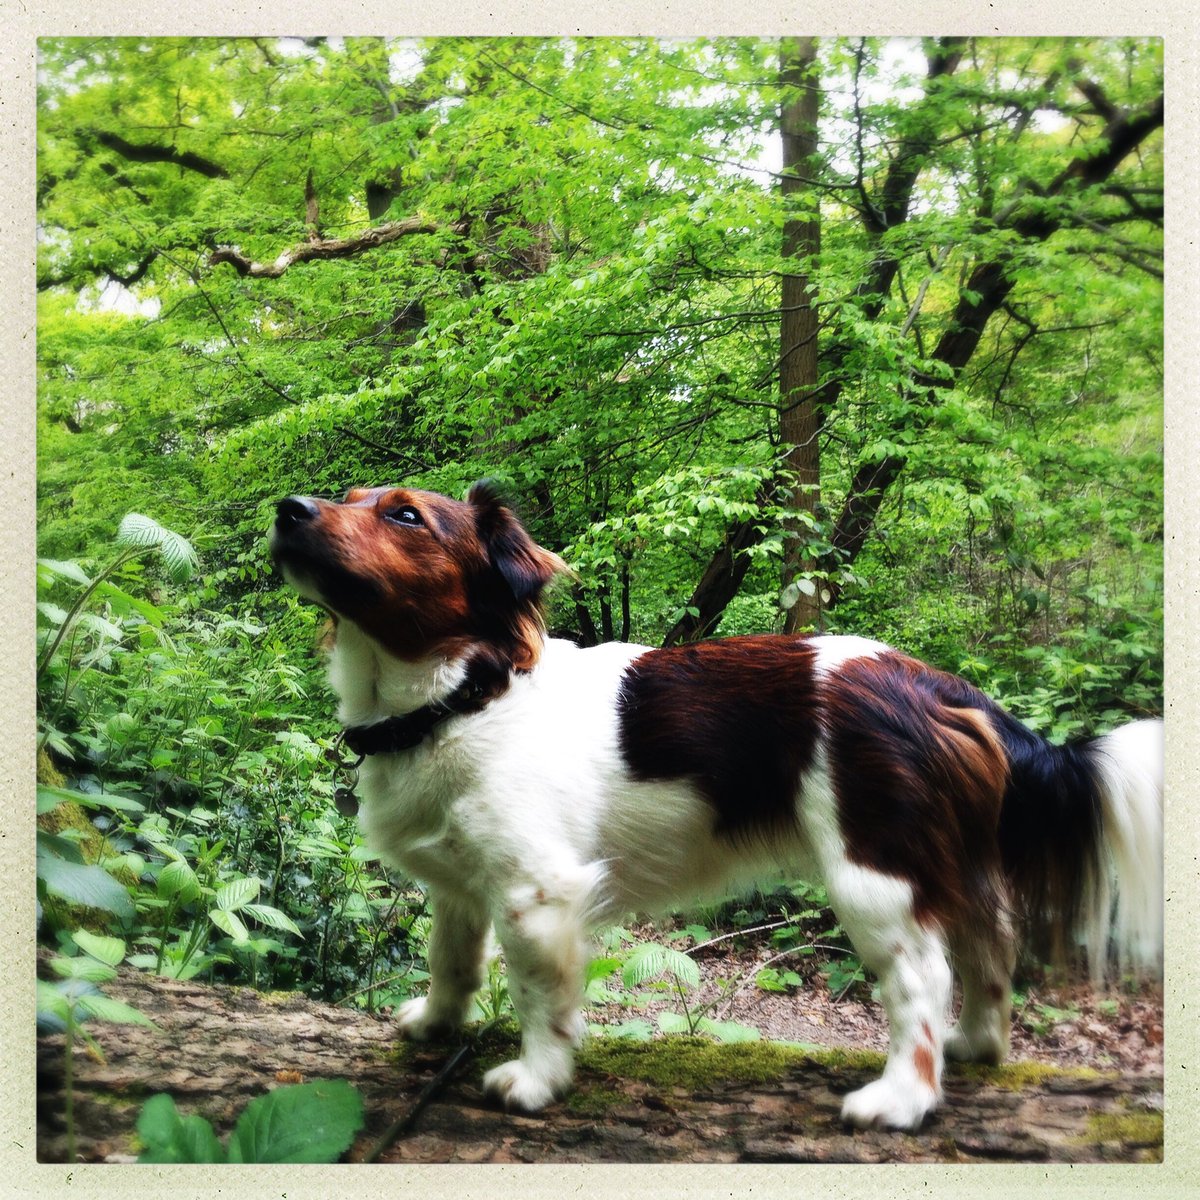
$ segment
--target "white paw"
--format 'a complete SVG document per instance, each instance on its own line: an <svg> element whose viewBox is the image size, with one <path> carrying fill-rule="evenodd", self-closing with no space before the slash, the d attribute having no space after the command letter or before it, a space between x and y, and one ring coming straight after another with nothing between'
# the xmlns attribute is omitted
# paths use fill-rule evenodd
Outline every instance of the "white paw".
<svg viewBox="0 0 1200 1200"><path fill-rule="evenodd" d="M437 1040L450 1035L458 1028L461 1022L430 1007L426 997L420 997L404 1002L396 1012L395 1020L402 1036L415 1041Z"/></svg>
<svg viewBox="0 0 1200 1200"><path fill-rule="evenodd" d="M512 1060L487 1072L483 1079L484 1092L501 1103L505 1109L534 1113L548 1105L569 1086L570 1077L554 1079L533 1070L520 1060Z"/></svg>
<svg viewBox="0 0 1200 1200"><path fill-rule="evenodd" d="M989 1031L974 1031L969 1034L956 1024L946 1035L944 1043L944 1055L947 1059L959 1062L972 1062L992 1064L999 1064L1006 1056L1007 1048L1001 1044L1000 1039Z"/></svg>
<svg viewBox="0 0 1200 1200"><path fill-rule="evenodd" d="M842 1107L842 1121L857 1128L887 1128L914 1131L919 1128L929 1113L936 1107L937 1099L932 1090L914 1079L904 1088L885 1077L845 1096Z"/></svg>

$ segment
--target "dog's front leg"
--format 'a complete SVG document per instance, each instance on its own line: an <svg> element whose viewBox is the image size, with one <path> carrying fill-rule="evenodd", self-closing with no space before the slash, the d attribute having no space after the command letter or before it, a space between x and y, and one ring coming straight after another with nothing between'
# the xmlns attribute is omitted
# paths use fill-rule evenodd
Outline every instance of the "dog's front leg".
<svg viewBox="0 0 1200 1200"><path fill-rule="evenodd" d="M448 1035L461 1026L469 1015L471 1000L483 982L486 942L491 920L482 904L444 889L429 889L432 923L427 958L430 974L430 987L427 996L408 1001L399 1008L397 1018L401 1033L416 1041Z"/></svg>
<svg viewBox="0 0 1200 1200"><path fill-rule="evenodd" d="M567 1090L572 1079L574 1050L585 1029L581 1011L583 978L587 954L586 931L580 918L577 896L548 887L528 886L511 891L502 912L496 913L496 928L505 953L511 997L521 1025L521 1056L486 1073L483 1082L485 1092L500 1101L507 1109L536 1112Z"/></svg>

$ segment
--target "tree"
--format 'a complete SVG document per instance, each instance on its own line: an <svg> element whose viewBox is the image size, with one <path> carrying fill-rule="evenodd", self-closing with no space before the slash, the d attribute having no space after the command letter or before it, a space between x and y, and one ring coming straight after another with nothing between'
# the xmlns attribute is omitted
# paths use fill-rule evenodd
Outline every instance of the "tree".
<svg viewBox="0 0 1200 1200"><path fill-rule="evenodd" d="M271 497L293 489L336 494L352 481L398 479L458 492L476 475L504 473L538 535L572 558L580 583L556 620L588 641L619 635L672 641L774 620L780 595L829 596L825 617L887 571L887 539L928 504L954 506L975 555L1025 510L999 494L1026 478L1040 495L1052 469L1033 434L1064 416L1055 398L1085 371L1089 386L1075 429L1111 477L1122 468L1111 436L1128 403L1155 413L1157 321L1128 322L1123 305L1154 316L1161 291L1161 46L1144 41L802 39L795 47L745 38L685 42L452 38L409 43L373 39L69 40L45 42L39 158L42 538L47 549L70 555L98 533L119 495L136 490L166 523L220 530L237 568L229 587L252 587L264 569L259 540ZM789 149L780 173L760 153L768 131L784 130ZM1114 548L1120 532L1101 519L1098 544ZM1152 474L1136 485L1151 508L1157 489ZM821 153L794 139L817 128ZM798 626L816 615L797 605L787 619Z"/></svg>
<svg viewBox="0 0 1200 1200"><path fill-rule="evenodd" d="M819 436L822 416L818 403L818 316L813 282L820 246L819 200L815 189L808 189L806 208L799 213L785 209L782 252L785 259L799 259L805 265L783 275L781 282L781 330L779 364L780 442L788 448L784 461L792 486L791 508L796 512L785 528L793 541L784 549L783 594L792 600L786 611L785 627L789 633L819 622L822 592L804 570L813 566L802 550L817 522L820 482ZM783 152L781 190L786 205L789 198L805 199L804 177L817 169L819 99L817 47L816 38L784 38L780 48L782 99L780 125Z"/></svg>

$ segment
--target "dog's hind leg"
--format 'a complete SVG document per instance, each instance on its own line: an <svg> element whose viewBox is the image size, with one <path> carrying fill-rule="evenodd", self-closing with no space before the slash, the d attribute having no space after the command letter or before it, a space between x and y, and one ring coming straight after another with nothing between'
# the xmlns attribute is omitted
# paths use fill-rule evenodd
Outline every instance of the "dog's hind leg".
<svg viewBox="0 0 1200 1200"><path fill-rule="evenodd" d="M866 966L878 975L889 1024L889 1050L883 1077L844 1097L841 1118L852 1126L915 1130L940 1101L943 1029L951 992L951 975L940 931L923 925L914 914L911 887L902 880L841 860L827 876L828 893L835 912Z"/></svg>
<svg viewBox="0 0 1200 1200"><path fill-rule="evenodd" d="M954 933L951 942L955 970L962 982L963 1000L957 1022L945 1038L945 1055L950 1060L999 1064L1008 1054L1011 1016L1011 984L1015 961L1015 945L1011 927L1006 915L995 918L981 913L981 921L998 920L999 925Z"/></svg>
<svg viewBox="0 0 1200 1200"><path fill-rule="evenodd" d="M427 956L431 984L427 996L407 1001L398 1010L397 1021L402 1035L418 1040L440 1037L456 1030L470 1014L471 1000L483 982L490 917L483 906L453 892L430 888L432 923Z"/></svg>
<svg viewBox="0 0 1200 1200"><path fill-rule="evenodd" d="M496 913L496 928L504 950L510 995L521 1025L521 1056L485 1073L483 1089L507 1108L530 1112L538 1111L568 1089L572 1078L574 1051L586 1028L581 1013L583 981L588 956L587 919L595 893L598 869L588 867L554 871L555 878L510 889L502 911Z"/></svg>

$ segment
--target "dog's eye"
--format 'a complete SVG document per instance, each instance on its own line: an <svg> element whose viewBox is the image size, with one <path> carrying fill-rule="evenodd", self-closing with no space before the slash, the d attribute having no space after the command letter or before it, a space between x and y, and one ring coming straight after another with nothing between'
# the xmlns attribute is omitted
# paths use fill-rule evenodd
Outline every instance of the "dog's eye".
<svg viewBox="0 0 1200 1200"><path fill-rule="evenodd" d="M423 524L422 518L417 510L410 506L401 506L384 513L385 519L392 523L407 526L419 526Z"/></svg>

